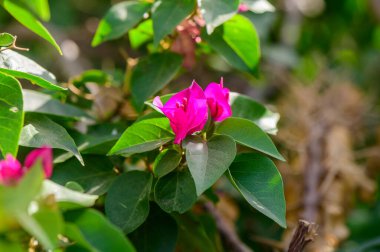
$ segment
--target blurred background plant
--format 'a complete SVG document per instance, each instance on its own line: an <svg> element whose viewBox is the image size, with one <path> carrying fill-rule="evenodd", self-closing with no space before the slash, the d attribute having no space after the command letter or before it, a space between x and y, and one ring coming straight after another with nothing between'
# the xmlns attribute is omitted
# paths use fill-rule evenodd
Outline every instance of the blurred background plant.
<svg viewBox="0 0 380 252"><path fill-rule="evenodd" d="M278 164L284 179L288 229L284 230L241 200L221 195L218 206L224 214L223 218L237 223L237 231L245 243L258 251L280 251L286 249L298 220L302 218L319 224L318 235L315 241L308 247L308 251L380 251L380 199L378 191L380 164L380 98L380 0L347 0L335 1L311 0L279 0L270 2L274 5L256 4L264 1L246 1L257 5L249 5L239 13L252 21L257 29L262 53L260 67L243 72L228 64L219 54L213 53L209 45L202 42L200 31L196 28L202 21L195 18L177 25L175 36L162 40L160 46L183 55L185 71L172 80L162 93L178 91L194 79L201 83L209 83L224 75L224 83L232 90L246 94L262 102L272 104L281 115L278 136L274 137L288 162ZM144 21L127 35L103 44L95 35L100 19L110 7L118 2L105 0L69 0L65 1L50 1L51 19L46 25L63 52L63 56L59 55L54 48L17 22L0 8L0 29L18 36L18 46L31 49L27 55L48 69L76 95L57 97L87 107L99 120L107 122L116 115L129 120L135 119L138 113L130 100L117 91L122 87L128 95L131 71L140 56L157 51L157 42L153 36L151 23Z"/></svg>

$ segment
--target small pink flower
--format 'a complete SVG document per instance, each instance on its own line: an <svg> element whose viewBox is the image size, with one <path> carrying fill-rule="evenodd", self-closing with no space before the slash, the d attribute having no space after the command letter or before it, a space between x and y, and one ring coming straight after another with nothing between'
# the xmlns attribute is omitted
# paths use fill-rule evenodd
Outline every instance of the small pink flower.
<svg viewBox="0 0 380 252"><path fill-rule="evenodd" d="M22 177L24 173L23 167L21 165L19 161L15 159L12 155L8 154L7 153L5 160L1 160L0 163L0 184L2 184L8 186L16 184Z"/></svg>
<svg viewBox="0 0 380 252"><path fill-rule="evenodd" d="M34 150L29 153L26 158L24 162L24 164L27 170L29 170L35 163L39 158L41 160L45 175L46 178L48 178L52 175L53 165L52 149L50 147L44 146L42 147Z"/></svg>
<svg viewBox="0 0 380 252"><path fill-rule="evenodd" d="M240 5L239 3L238 12L245 12L249 11L249 6L243 3L241 3Z"/></svg>
<svg viewBox="0 0 380 252"><path fill-rule="evenodd" d="M16 184L24 175L35 163L39 159L41 160L45 175L46 178L49 178L52 174L53 165L52 156L52 148L44 146L40 148L32 151L25 158L24 166L10 154L6 154L6 159L0 161L0 184L7 186L11 186Z"/></svg>
<svg viewBox="0 0 380 252"><path fill-rule="evenodd" d="M185 137L194 133L195 132L202 130L207 121L208 116L208 112L207 101L204 93L201 87L194 81L193 81L192 85L188 88L178 93L171 97L165 105L162 104L162 102L158 96L154 99L153 104L161 110L168 118L172 129L175 134L175 138L174 143L179 145Z"/></svg>
<svg viewBox="0 0 380 252"><path fill-rule="evenodd" d="M229 101L229 89L223 87L223 78L221 78L220 84L216 83L210 83L205 90L205 97L206 95L208 105L211 113L211 117L216 121L222 121L232 115L232 112L231 107Z"/></svg>

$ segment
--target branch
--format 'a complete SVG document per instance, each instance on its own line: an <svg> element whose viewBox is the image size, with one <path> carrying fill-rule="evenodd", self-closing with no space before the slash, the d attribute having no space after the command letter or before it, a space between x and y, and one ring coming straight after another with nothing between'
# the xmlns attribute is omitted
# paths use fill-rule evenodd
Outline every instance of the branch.
<svg viewBox="0 0 380 252"><path fill-rule="evenodd" d="M299 220L298 226L291 240L289 247L288 252L302 252L306 245L310 242L314 240L317 235L317 225L314 223L310 223L304 220Z"/></svg>
<svg viewBox="0 0 380 252"><path fill-rule="evenodd" d="M247 246L247 245L242 242L236 233L235 230L228 225L214 205L210 202L206 202L204 206L205 208L211 215L215 220L216 221L216 225L221 236L223 241L225 241L226 245L231 249L227 251L236 252L252 252L254 251Z"/></svg>

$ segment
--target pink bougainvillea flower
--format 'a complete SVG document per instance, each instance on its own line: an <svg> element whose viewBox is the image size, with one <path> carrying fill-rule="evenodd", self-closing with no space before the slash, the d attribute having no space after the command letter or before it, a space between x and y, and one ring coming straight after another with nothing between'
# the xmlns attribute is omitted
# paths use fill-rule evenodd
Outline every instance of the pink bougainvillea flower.
<svg viewBox="0 0 380 252"><path fill-rule="evenodd" d="M170 126L175 134L175 138L174 143L179 145L185 137L198 131L202 130L207 121L208 115L208 110L207 101L204 93L201 87L194 81L193 81L192 85L188 88L174 95L163 105L161 100L158 96L154 99L153 104L161 110L168 118L170 122Z"/></svg>
<svg viewBox="0 0 380 252"><path fill-rule="evenodd" d="M24 166L10 154L6 154L6 159L0 161L0 184L7 186L11 186L16 184L30 168L34 165L37 160L41 160L45 175L46 178L49 178L52 174L53 165L52 156L52 148L45 146L41 147L41 148L34 150L28 154L24 162Z"/></svg>
<svg viewBox="0 0 380 252"><path fill-rule="evenodd" d="M249 6L243 3L241 3L240 5L239 3L238 12L245 12L249 11Z"/></svg>
<svg viewBox="0 0 380 252"><path fill-rule="evenodd" d="M223 87L223 78L221 78L220 84L216 83L210 83L207 87L204 92L207 99L207 102L211 113L211 117L216 121L222 121L227 118L231 116L232 114L231 106L229 100L229 89Z"/></svg>
<svg viewBox="0 0 380 252"><path fill-rule="evenodd" d="M26 157L24 164L27 170L31 168L35 163L39 158L41 160L45 175L46 178L48 178L52 175L53 165L52 149L50 147L44 146L42 147L34 150L29 153Z"/></svg>
<svg viewBox="0 0 380 252"><path fill-rule="evenodd" d="M7 153L5 160L1 160L0 163L0 184L8 186L16 184L22 177L24 173L24 170L19 161L15 159L12 155L8 154Z"/></svg>

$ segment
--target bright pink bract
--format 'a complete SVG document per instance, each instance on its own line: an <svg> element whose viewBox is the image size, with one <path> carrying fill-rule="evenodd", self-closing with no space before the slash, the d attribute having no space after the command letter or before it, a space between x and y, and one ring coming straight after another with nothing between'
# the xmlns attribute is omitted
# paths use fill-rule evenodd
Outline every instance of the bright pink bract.
<svg viewBox="0 0 380 252"><path fill-rule="evenodd" d="M210 83L204 91L211 114L211 116L215 121L219 122L224 120L232 115L232 112L229 100L229 94L230 92L228 88L224 88L223 85L223 79L221 79L220 84L216 83Z"/></svg>

